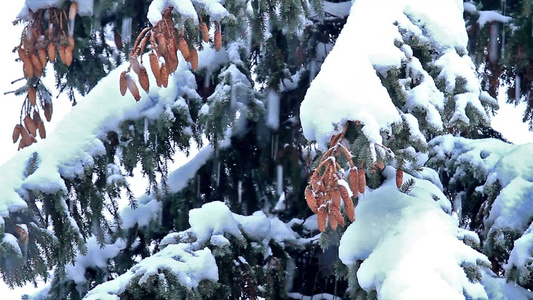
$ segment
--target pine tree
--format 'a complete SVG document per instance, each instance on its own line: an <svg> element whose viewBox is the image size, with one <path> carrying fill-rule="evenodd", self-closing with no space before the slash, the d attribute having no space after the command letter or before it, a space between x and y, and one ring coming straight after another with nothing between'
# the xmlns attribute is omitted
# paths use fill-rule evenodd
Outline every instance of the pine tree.
<svg viewBox="0 0 533 300"><path fill-rule="evenodd" d="M203 1L57 1L52 8L34 7L21 13L21 22L28 24L18 47L26 56L39 52L43 40L72 48L72 61L56 60L54 70L60 92L76 90L85 97L74 100L78 104L48 139L24 144L17 157L2 167L2 174L10 174L0 186L2 197L0 201L0 271L6 284L22 286L42 277L50 282L30 299L300 299L305 296L379 299L487 299L499 294L531 297L528 260L518 249L512 254L512 242L522 236L527 248L529 217L510 229L502 225L514 214L495 209L528 201L528 175L521 169L495 181L498 163L483 169L476 159L461 160L469 145L488 143L496 149L474 153L484 159L497 152L501 159L512 159L512 146L489 140L472 140L490 132L490 114L498 105L480 82L468 49L462 2L363 0L353 2L252 0ZM18 93L27 95L21 117L41 113L49 120L53 99L38 77L32 74ZM133 197L129 177L139 168L148 181L146 196ZM47 32L56 15L75 20L57 34ZM518 184L525 190L522 202L503 196L506 187ZM177 168L171 164L177 153L186 153L191 159ZM21 132L35 133L21 121ZM118 199L128 199L128 206L120 208ZM38 89L34 105L31 88ZM522 287L506 283L504 276ZM67 36L76 37L73 48ZM73 5L78 11L69 17Z"/></svg>

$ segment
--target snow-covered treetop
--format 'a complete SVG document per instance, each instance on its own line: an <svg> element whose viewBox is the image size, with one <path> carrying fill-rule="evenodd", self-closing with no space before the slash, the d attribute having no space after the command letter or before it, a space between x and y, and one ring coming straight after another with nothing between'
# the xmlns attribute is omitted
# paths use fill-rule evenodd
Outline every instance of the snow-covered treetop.
<svg viewBox="0 0 533 300"><path fill-rule="evenodd" d="M425 112L425 121L436 130L443 130L442 126L450 127L456 124L472 124L471 119L475 114L476 122L488 123L489 119L483 105L496 105L494 99L482 92L471 60L465 53L468 39L462 17L463 8L462 1L372 1L360 0L353 4L350 15L333 49L324 62L321 71L313 81L301 106L301 122L307 140L316 141L323 149L334 133L339 132L346 121L359 121L364 125L363 132L371 143L381 143L381 130L389 131L392 123L401 121L400 115L387 90L380 80L388 75L388 71L408 66L408 82L404 82L402 87L407 99L404 107L397 108L410 113L417 108ZM434 62L430 66L421 64L420 57L413 56L413 49L409 45L415 43L431 49ZM453 104L452 112L447 116L440 117L447 103ZM323 107L319 114L315 112L318 106ZM469 108L474 111L474 115L466 113Z"/></svg>

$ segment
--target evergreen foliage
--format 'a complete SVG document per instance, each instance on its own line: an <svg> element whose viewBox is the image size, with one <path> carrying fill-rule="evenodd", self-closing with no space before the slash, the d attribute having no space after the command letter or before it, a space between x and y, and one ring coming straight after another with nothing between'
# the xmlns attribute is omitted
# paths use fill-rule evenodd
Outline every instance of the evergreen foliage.
<svg viewBox="0 0 533 300"><path fill-rule="evenodd" d="M518 147L483 137L499 135L490 128L490 115L497 107L494 80L504 79L514 84L520 73L522 92L531 89L527 63L528 43L523 43L530 11L516 15L520 1L507 10L516 29L511 34L508 21L504 17L508 54L496 63L479 56L486 48L487 30L499 21L483 26L468 25L469 44L442 43L423 13L409 8L404 2L394 7L400 15L390 25L395 35L378 37L382 57L371 54L372 43L362 40L353 54L362 69L367 62L370 73L388 98L374 101L388 101L396 118L385 125L366 115L383 112L367 107L356 107L364 119L336 118L329 133L308 142L309 116L300 108L313 101L317 78L323 80L331 49L366 32L355 22L371 1L350 1L249 0L121 1L94 1L93 16L77 16L73 30L76 38L72 65L54 62L57 91L68 93L76 104L75 91L89 99L109 77L119 86L118 74L124 70L137 35L149 26L153 7L178 4L171 17L191 49L199 50L198 70L181 55L168 87L156 88L150 72L151 91L142 93L142 100L98 128L71 158L50 166L44 150L23 149L14 164L23 160L21 184L15 183L16 198L0 198L0 275L9 286L22 286L44 277L48 287L29 299L291 299L322 294L351 299L392 299L391 281L411 295L428 288L416 280L399 280L402 272L418 246L437 255L419 258L412 270L432 276L455 276L457 284L443 283L460 289L460 297L487 299L496 288L486 282L505 278L520 285L515 291L526 296L533 285L532 257L519 251L528 247L532 213L506 227L507 207L518 210L526 206L533 193L528 185L533 176L504 164ZM325 208L333 207L329 186L347 191L337 209L343 220L322 219L324 208L310 206L306 186L318 191L324 182L328 188ZM480 21L482 10L497 9L495 1L481 1L475 10L465 2L465 18L470 22ZM135 198L128 182L138 169L147 180L146 195ZM332 99L319 99L312 127L327 119ZM358 75L359 70L336 70L332 82ZM177 168L170 166L178 153L185 153L191 160ZM428 271L423 264L437 260L452 264L452 270L439 265ZM53 101L43 84L36 83L45 104ZM377 274L380 257L394 274ZM199 21L209 26L209 42L204 42ZM515 184L524 191L519 201L509 192ZM484 67L481 85L472 61ZM383 255L390 247L399 249L396 255ZM59 7L67 9L73 1L59 1ZM119 199L127 198L128 206L119 209ZM41 171L54 177L44 183ZM223 34L220 52L216 32ZM333 167L319 173L325 161ZM526 56L512 55L521 47ZM411 239L413 233L430 241ZM349 204L356 206L354 221ZM498 178L502 170L512 175ZM110 101L131 101L131 97ZM149 43L141 57L152 48ZM375 22L389 21L381 16Z"/></svg>

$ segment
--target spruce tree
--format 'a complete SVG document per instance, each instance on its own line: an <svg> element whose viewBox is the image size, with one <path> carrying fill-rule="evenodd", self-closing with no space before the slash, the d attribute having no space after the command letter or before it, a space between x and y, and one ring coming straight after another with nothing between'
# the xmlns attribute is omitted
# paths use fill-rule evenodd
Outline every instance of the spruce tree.
<svg viewBox="0 0 533 300"><path fill-rule="evenodd" d="M523 250L528 244L528 215L511 228L503 226L514 213L500 208L528 202L528 176L522 168L496 180L497 162L483 169L477 158L462 160L461 154L478 141L489 143L495 150L474 153L484 159L497 152L501 159L512 159L510 145L490 140L472 140L490 133L490 113L498 107L493 95L483 89L470 54L461 1L318 1L232 0L140 1L54 1L51 8L27 1L18 21L27 24L16 50L26 71L44 60L37 57L51 46L62 54L53 63L58 92L67 92L77 104L52 135L36 143L35 135L52 113L53 100L37 73L30 73L18 93L26 97L14 137L21 140L19 155L2 167L2 174L11 174L1 186L0 271L6 284L22 286L43 277L49 283L30 299L300 299L306 296L354 299L488 299L502 293L515 299L531 297L528 260L518 248L512 255L512 242L523 236ZM130 178L138 168L147 179L146 195L132 196ZM525 190L522 203L506 193L505 187L520 184ZM172 163L179 152L190 157L176 168ZM74 99L74 88L84 97ZM514 288L504 277L521 285Z"/></svg>

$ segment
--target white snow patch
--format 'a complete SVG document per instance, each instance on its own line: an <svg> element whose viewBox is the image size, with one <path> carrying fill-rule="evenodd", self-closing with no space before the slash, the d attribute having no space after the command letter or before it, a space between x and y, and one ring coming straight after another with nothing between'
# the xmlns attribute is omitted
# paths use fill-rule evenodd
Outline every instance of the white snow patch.
<svg viewBox="0 0 533 300"><path fill-rule="evenodd" d="M176 245L169 245L159 252L143 260L128 271L115 279L104 283L97 286L88 293L84 299L88 300L107 299L118 299L118 295L123 292L134 277L140 276L138 283L142 284L151 276L162 273L163 269L172 273L177 277L180 284L190 289L198 287L200 281L205 280L218 281L218 268L214 257L208 248L197 250L192 250L190 245L186 244L178 244Z"/></svg>
<svg viewBox="0 0 533 300"><path fill-rule="evenodd" d="M22 256L22 252L20 248L18 243L18 239L13 235L9 233L5 233L4 231L2 241L1 240L0 245L3 244L7 244L19 255L17 256Z"/></svg>
<svg viewBox="0 0 533 300"><path fill-rule="evenodd" d="M388 179L382 187L366 194L365 198L361 198L356 209L357 220L348 227L340 241L339 256L343 263L350 266L358 260L364 260L356 275L362 288L368 291L377 290L379 299L464 299L464 292L473 298L488 299L482 284L469 282L461 265L467 262L475 265L479 262L490 265L486 257L467 246L457 238L459 229L455 220L441 210L429 193L413 192L407 195L398 191L394 184L394 170L390 166L384 171ZM415 187L422 184L423 180L417 180ZM440 190L434 185L431 193ZM431 183L427 182L426 189Z"/></svg>
<svg viewBox="0 0 533 300"><path fill-rule="evenodd" d="M223 203L218 201L203 204L201 208L189 210L189 222L191 226L191 229L197 237L197 243L203 243L208 240L214 235L221 235L227 232L238 239L244 239L238 226L238 222L234 219L232 214L228 207Z"/></svg>
<svg viewBox="0 0 533 300"><path fill-rule="evenodd" d="M29 17L29 10L36 12L37 10L58 7L66 0L25 0L24 6L23 6L18 15L17 18L21 19L25 19ZM94 0L75 0L78 4L78 15L83 16L93 16Z"/></svg>
<svg viewBox="0 0 533 300"><path fill-rule="evenodd" d="M114 244L106 244L100 245L94 236L88 239L86 244L87 248L87 253L84 255L77 255L76 260L74 264L68 264L65 266L66 278L73 280L77 284L82 284L86 282L85 272L87 268L97 267L106 270L108 266L108 260L117 256L121 250L126 247L126 242L119 238Z"/></svg>
<svg viewBox="0 0 533 300"><path fill-rule="evenodd" d="M327 56L317 77L312 81L300 108L300 117L305 137L310 141L317 141L320 149L325 149L332 135L341 130L342 126L347 120L360 121L364 126L364 133L371 142L382 143L380 132L383 128L387 128L394 122L400 121L400 117L386 90L382 85L366 54L361 47L358 39L353 37L360 34L360 21L357 17L368 12L358 9L360 3L366 1L357 1L352 8L352 11L331 53ZM350 70L354 72L348 76L340 70ZM373 44L373 41L368 41L368 44ZM399 49L392 46L396 50L401 53Z"/></svg>
<svg viewBox="0 0 533 300"><path fill-rule="evenodd" d="M124 228L133 228L136 224L140 227L148 226L150 222L157 219L161 213L161 203L155 199L153 199L146 195L143 195L136 200L138 205L135 209L128 206L123 208L120 214L122 219Z"/></svg>
<svg viewBox="0 0 533 300"><path fill-rule="evenodd" d="M198 23L198 16L195 8L193 4L197 5L199 9L205 9L207 13L210 17L211 21L220 21L225 17L230 15L221 3L221 0L154 0L150 5L147 16L151 24L154 25L162 19L161 12L170 7L173 7L173 12L176 12L180 14L181 19L191 19L196 23Z"/></svg>

